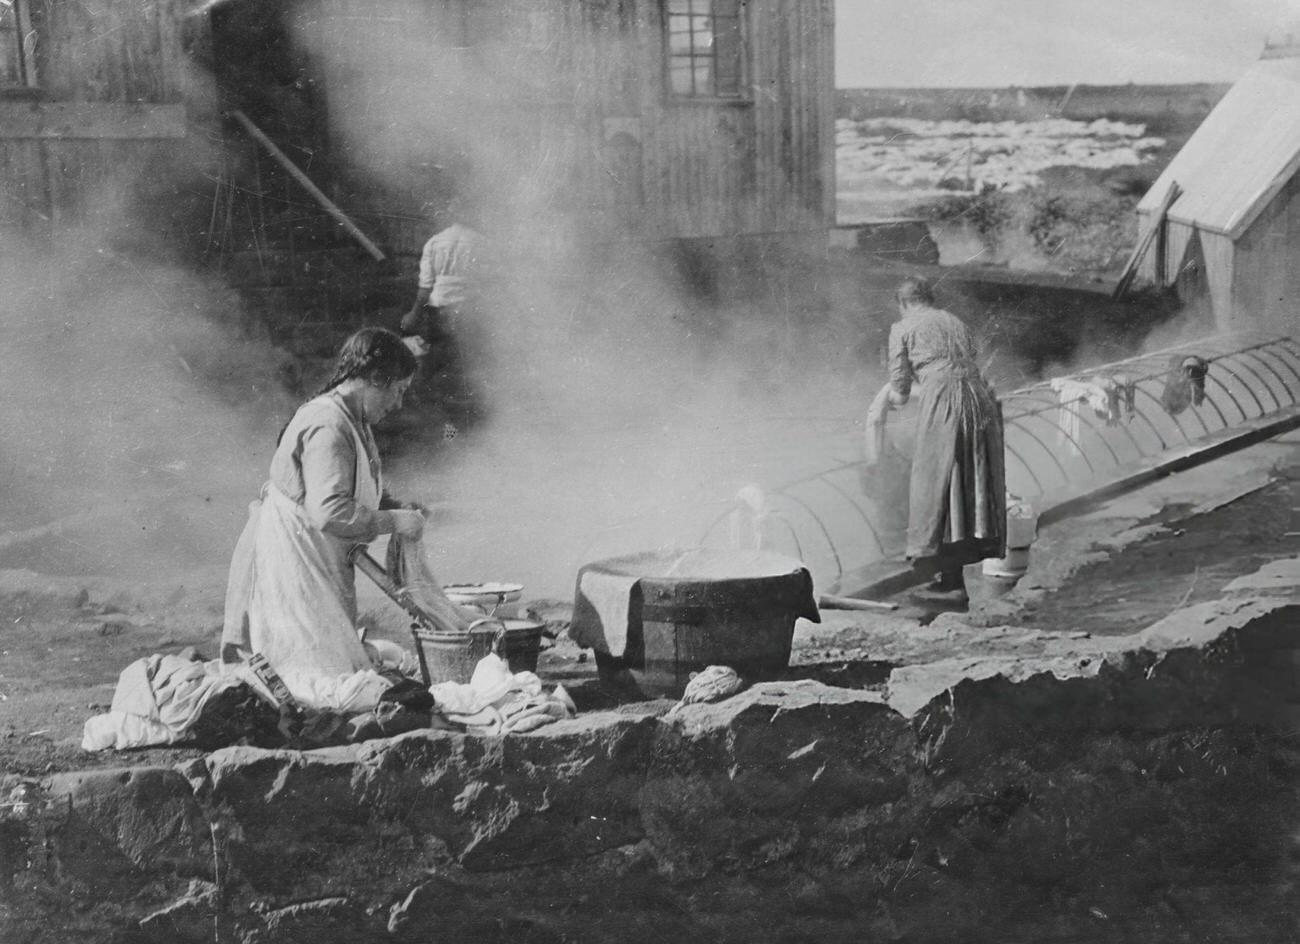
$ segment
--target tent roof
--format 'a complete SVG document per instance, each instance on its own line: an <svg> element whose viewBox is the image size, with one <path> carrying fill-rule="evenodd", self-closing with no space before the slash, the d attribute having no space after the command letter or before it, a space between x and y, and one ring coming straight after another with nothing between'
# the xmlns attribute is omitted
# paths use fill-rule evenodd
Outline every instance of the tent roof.
<svg viewBox="0 0 1300 944"><path fill-rule="evenodd" d="M1140 213L1154 213L1172 181L1184 191L1169 210L1168 218L1225 234L1235 239L1244 233L1300 166L1300 57L1258 61L1223 97L1137 205Z"/></svg>

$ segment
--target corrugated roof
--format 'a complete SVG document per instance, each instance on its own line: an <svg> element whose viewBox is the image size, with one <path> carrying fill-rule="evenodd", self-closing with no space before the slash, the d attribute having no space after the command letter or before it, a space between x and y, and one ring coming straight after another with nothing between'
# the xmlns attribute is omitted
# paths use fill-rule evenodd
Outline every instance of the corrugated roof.
<svg viewBox="0 0 1300 944"><path fill-rule="evenodd" d="M1170 183L1176 181L1184 192L1169 210L1168 218L1223 233L1235 239L1243 233L1300 166L1300 59L1276 59L1257 62L1219 102L1138 204L1140 213L1156 210Z"/></svg>

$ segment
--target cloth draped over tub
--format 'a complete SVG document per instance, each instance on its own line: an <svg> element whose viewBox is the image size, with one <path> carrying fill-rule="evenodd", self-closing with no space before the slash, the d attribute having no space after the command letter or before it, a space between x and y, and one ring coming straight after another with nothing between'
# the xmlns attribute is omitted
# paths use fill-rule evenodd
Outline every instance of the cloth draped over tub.
<svg viewBox="0 0 1300 944"><path fill-rule="evenodd" d="M799 560L764 550L737 550L721 553L700 548L645 552L588 564L580 568L575 591L574 610L568 633L571 640L583 647L621 659L639 643L642 630L643 582L648 580L713 581L745 580L798 575L797 579L778 604L796 616L819 622L811 575Z"/></svg>

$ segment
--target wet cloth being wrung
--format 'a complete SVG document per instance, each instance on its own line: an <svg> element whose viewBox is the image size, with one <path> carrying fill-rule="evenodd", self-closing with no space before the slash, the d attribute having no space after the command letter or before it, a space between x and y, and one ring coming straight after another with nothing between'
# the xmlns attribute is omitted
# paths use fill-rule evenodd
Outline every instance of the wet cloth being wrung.
<svg viewBox="0 0 1300 944"><path fill-rule="evenodd" d="M394 536L389 542L386 555L386 569L393 582L405 592L407 596L440 632L466 632L471 624L480 614L456 604L449 599L429 566L421 540L409 540Z"/></svg>

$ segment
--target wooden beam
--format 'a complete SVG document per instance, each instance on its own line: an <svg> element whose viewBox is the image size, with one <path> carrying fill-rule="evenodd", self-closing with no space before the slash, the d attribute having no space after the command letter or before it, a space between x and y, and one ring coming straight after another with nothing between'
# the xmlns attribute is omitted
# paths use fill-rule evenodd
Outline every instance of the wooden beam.
<svg viewBox="0 0 1300 944"><path fill-rule="evenodd" d="M0 139L177 139L187 136L186 106L176 104L154 104L103 102L0 101Z"/></svg>
<svg viewBox="0 0 1300 944"><path fill-rule="evenodd" d="M1138 242L1128 260L1112 294L1113 299L1118 300L1127 292L1135 276L1138 265L1152 242L1163 228L1166 216L1170 208L1182 193L1180 186L1175 182L1171 182L1164 196L1150 220L1147 228L1141 235Z"/></svg>
<svg viewBox="0 0 1300 944"><path fill-rule="evenodd" d="M297 165L292 162L242 111L234 110L230 113L243 128L321 205L323 209L377 261L384 261L386 256L356 225L344 212L325 195Z"/></svg>

